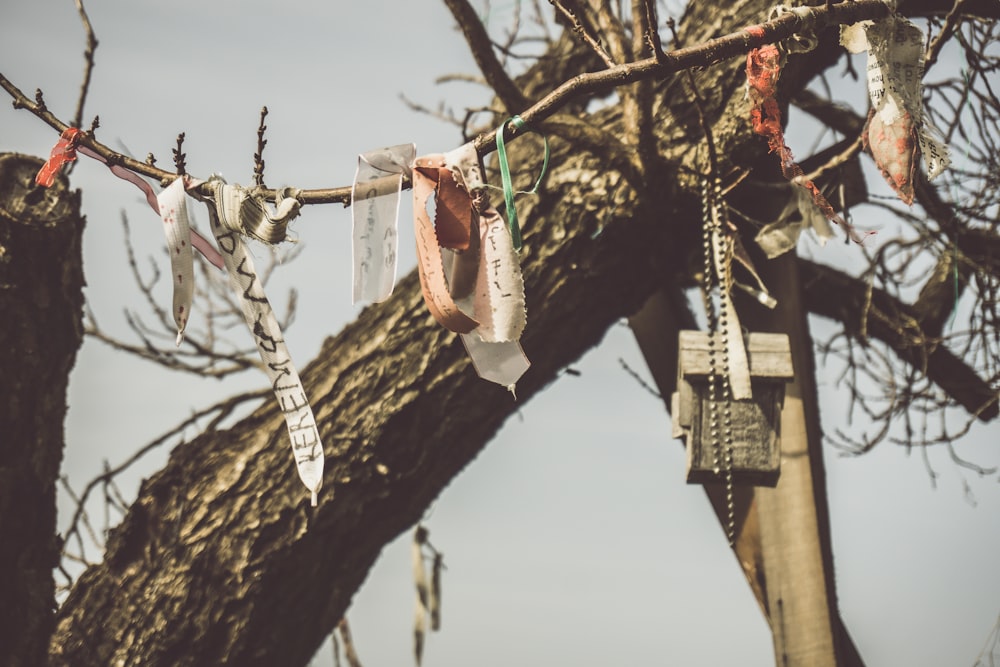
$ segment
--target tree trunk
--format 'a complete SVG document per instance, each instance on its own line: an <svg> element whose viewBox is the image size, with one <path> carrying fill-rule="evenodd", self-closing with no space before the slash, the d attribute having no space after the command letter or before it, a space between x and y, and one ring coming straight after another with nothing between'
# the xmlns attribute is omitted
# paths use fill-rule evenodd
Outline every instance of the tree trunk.
<svg viewBox="0 0 1000 667"><path fill-rule="evenodd" d="M343 614L383 546L414 523L438 494L478 453L518 405L505 390L476 378L456 337L436 326L426 311L415 274L410 273L387 303L368 308L336 337L327 340L318 358L302 372L329 456L318 508L311 508L293 468L281 413L271 401L228 430L206 434L174 450L166 467L144 483L127 517L109 538L104 562L83 573L61 609L49 650L52 664L77 666L304 665ZM655 289L690 284L692 247L698 247L701 214L693 171L701 171L701 128L683 75L657 83L652 94L657 160L630 181L610 164L624 124L617 106L589 115L572 110L608 139L588 152L553 140L553 167L542 196L518 204L527 231L522 258L530 318L523 343L533 365L517 387L518 401L528 400L601 339L609 326L637 311ZM698 84L725 166L754 163L768 148L749 129L742 60L738 58L697 74ZM743 0L721 10L717 3L694 2L679 28L686 45L765 19L772 2ZM556 69L591 60L568 36L558 43L558 57L543 61L519 81L528 100L579 71ZM781 81L789 93L839 57L833 30L815 53L791 59ZM513 159L540 154L530 135L510 145ZM557 134L572 125L555 122L542 128Z"/></svg>
<svg viewBox="0 0 1000 667"><path fill-rule="evenodd" d="M65 177L48 190L34 185L34 178L43 162L37 158L14 154L0 154L0 311L5 319L0 331L0 377L4 378L0 398L0 614L0 665L33 667L44 664L55 620L54 569L58 564L61 550L56 535L56 483L62 458L67 379L82 338L82 285L81 236L84 223L79 211L80 195L69 191Z"/></svg>
<svg viewBox="0 0 1000 667"><path fill-rule="evenodd" d="M344 612L384 544L412 525L451 479L469 463L517 406L505 390L475 377L455 336L435 326L424 306L415 275L409 275L388 302L366 310L325 347L303 374L330 457L319 507L312 511L295 475L280 413L270 402L228 431L208 434L175 449L167 466L146 482L124 522L109 539L105 562L83 573L61 610L50 653L57 665L304 665ZM644 183L627 183L621 173L608 169L607 155L578 152L557 140L545 195L518 205L527 227L522 258L530 319L523 343L533 366L518 385L518 399L525 402L598 341L610 325L636 312L657 285L688 277L687 240L698 239L700 208L696 198L677 186L685 180L677 165L693 166L701 135L683 77L673 77L655 91L661 163L652 166ZM698 78L722 153L735 160L767 151L747 126L741 58L701 73ZM719 17L716 6L697 3L680 26L688 44L765 18L769 3L753 0ZM538 67L521 80L528 97L564 75ZM621 111L616 106L589 118L610 137L620 136ZM837 51L829 43L808 61L822 69ZM537 154L529 136L511 145L512 153ZM785 75L793 87L806 73L792 66Z"/></svg>

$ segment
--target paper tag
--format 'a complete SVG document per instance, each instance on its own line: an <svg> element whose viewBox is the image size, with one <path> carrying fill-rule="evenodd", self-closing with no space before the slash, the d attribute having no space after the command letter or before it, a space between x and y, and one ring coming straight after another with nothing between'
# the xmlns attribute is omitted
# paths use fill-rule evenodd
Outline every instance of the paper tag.
<svg viewBox="0 0 1000 667"><path fill-rule="evenodd" d="M252 333L279 406L284 415L300 479L310 492L312 506L316 505L324 468L324 453L315 419L300 379L283 339L281 331L254 267L251 255L247 252L241 236L244 225L240 218L245 191L237 185L227 185L220 179L213 179L210 183L212 188L214 204L209 206L212 228L224 259L231 286L238 298L248 327Z"/></svg>
<svg viewBox="0 0 1000 667"><path fill-rule="evenodd" d="M403 144L360 154L352 190L353 254L353 302L366 301L381 302L387 299L393 291L397 269L398 229L398 214L401 189L404 175L409 173L415 154L415 144Z"/></svg>
<svg viewBox="0 0 1000 667"><path fill-rule="evenodd" d="M171 264L171 274L173 286L173 315L177 330L176 346L181 344L190 314L194 291L193 253L189 243L190 235L190 226L187 208L185 186L183 177L178 177L156 197L162 222Z"/></svg>

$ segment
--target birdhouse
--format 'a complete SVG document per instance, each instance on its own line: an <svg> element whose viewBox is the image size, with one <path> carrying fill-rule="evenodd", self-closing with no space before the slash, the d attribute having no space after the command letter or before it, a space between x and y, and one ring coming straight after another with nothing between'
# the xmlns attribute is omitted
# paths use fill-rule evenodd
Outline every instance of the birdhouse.
<svg viewBox="0 0 1000 667"><path fill-rule="evenodd" d="M746 341L753 398L730 401L732 445L732 479L734 484L776 486L780 472L780 416L784 398L785 384L794 377L788 337L783 334L751 333ZM723 482L725 456L720 443L713 442L710 433L711 408L708 378L712 367L709 351L710 333L701 331L681 331L679 337L678 374L677 389L672 396L673 436L686 439L688 483ZM717 407L720 415L725 407L720 397ZM716 342L715 349L720 349L720 343Z"/></svg>

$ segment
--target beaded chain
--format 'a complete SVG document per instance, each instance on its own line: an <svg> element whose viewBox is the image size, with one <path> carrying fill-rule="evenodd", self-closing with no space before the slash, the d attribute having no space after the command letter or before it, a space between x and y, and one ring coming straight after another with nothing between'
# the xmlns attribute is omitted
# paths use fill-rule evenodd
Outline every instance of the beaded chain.
<svg viewBox="0 0 1000 667"><path fill-rule="evenodd" d="M733 486L733 430L731 393L729 379L730 374L729 345L729 323L727 315L730 300L729 279L732 256L732 241L728 237L720 178L716 175L702 178L703 234L704 266L702 292L708 325L708 354L709 358L708 391L709 432L713 461L713 473L724 478L727 513L726 533L731 547L735 538L735 512ZM712 294L714 273L718 287L720 307L716 310ZM721 343L721 351L717 351L717 342ZM720 402L721 406L721 429L720 424Z"/></svg>

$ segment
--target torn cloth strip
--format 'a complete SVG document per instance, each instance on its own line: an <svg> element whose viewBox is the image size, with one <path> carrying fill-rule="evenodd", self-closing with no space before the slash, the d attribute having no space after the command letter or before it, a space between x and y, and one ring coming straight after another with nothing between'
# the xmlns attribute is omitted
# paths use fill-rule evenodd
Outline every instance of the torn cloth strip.
<svg viewBox="0 0 1000 667"><path fill-rule="evenodd" d="M507 226L494 208L488 207L479 219L480 234L473 263L468 261L469 251L463 255L446 249L442 253L444 271L452 277L452 285L474 281L469 295L456 299L456 304L461 310L474 316L480 324L473 332L459 334L478 376L506 388L516 396L516 383L531 365L518 341L526 322L523 285L517 254L513 249ZM461 275L463 264L472 275L470 279Z"/></svg>
<svg viewBox="0 0 1000 667"><path fill-rule="evenodd" d="M173 307L172 311L177 330L176 346L181 344L190 314L194 291L193 255L190 243L190 227L187 207L184 177L178 177L157 196L158 205L170 258L173 289Z"/></svg>
<svg viewBox="0 0 1000 667"><path fill-rule="evenodd" d="M445 154L443 158L452 178L469 198L462 203L472 208L472 225L468 247L463 252L443 250L446 274L449 278L449 290L459 309L480 323L475 331L485 343L514 342L519 339L526 323L524 288L517 251L514 246L512 234L497 211L490 203L487 186L482 180L478 156L471 142L460 148Z"/></svg>
<svg viewBox="0 0 1000 667"><path fill-rule="evenodd" d="M719 324L724 323L725 330L721 332L726 345L725 353L728 359L728 381L732 398L736 400L752 399L752 391L749 364L740 321L731 297L734 282L732 272L732 266L735 244L735 234L725 233L727 224L717 204L712 206L711 254L713 267L718 278L722 313Z"/></svg>
<svg viewBox="0 0 1000 667"><path fill-rule="evenodd" d="M512 391L516 383L530 365L517 339L524 325L523 283L518 260L503 220L489 204L478 156L472 142L447 153L425 156L415 160L413 174L415 228L417 239L418 265L424 298L433 316L443 326L460 334L477 374ZM430 221L429 203L433 196L435 224ZM441 235L448 240L440 243Z"/></svg>
<svg viewBox="0 0 1000 667"><path fill-rule="evenodd" d="M480 324L459 309L451 295L442 259L442 248L467 249L471 240L472 207L470 195L457 185L441 154L420 157L415 161L412 175L414 218L419 277L425 302L436 321L447 329L459 333L470 333ZM436 222L432 222L427 207L433 194Z"/></svg>
<svg viewBox="0 0 1000 667"><path fill-rule="evenodd" d="M795 248L803 229L812 229L822 246L833 236L832 229L827 220L813 205L807 192L800 188L792 187L792 196L776 220L760 229L754 240L770 260Z"/></svg>
<svg viewBox="0 0 1000 667"><path fill-rule="evenodd" d="M828 219L843 227L853 241L861 243L864 237L856 231L854 227L838 215L814 183L806 178L800 166L795 162L793 154L786 144L781 124L781 113L775 95L782 64L782 57L776 45L770 44L752 50L748 53L746 70L749 96L751 103L751 120L754 131L768 139L770 151L778 154L782 174L792 183L807 190L812 196L813 201Z"/></svg>
<svg viewBox="0 0 1000 667"><path fill-rule="evenodd" d="M249 210L244 204L249 196L239 185L229 185L219 178L213 178L208 182L212 192L209 211L213 231L225 262L231 287L238 298L248 327L253 335L260 356L286 423L299 476L302 482L310 492L312 506L316 505L324 468L324 453L317 425L303 386L286 346L280 328L241 236L245 227L241 211Z"/></svg>
<svg viewBox="0 0 1000 667"><path fill-rule="evenodd" d="M397 271L398 215L403 178L411 173L410 167L415 157L415 145L411 143L384 148L359 155L357 168L352 188L353 302L365 301L382 302L390 296L393 290Z"/></svg>
<svg viewBox="0 0 1000 667"><path fill-rule="evenodd" d="M480 240L479 267L473 304L474 316L480 323L476 331L485 343L497 343L518 341L526 324L526 312L523 280L517 254L509 229L494 207L488 207L479 218Z"/></svg>
<svg viewBox="0 0 1000 667"><path fill-rule="evenodd" d="M948 147L937 137L941 134L924 118L922 91L924 52L924 36L920 28L904 18L894 15L876 22L867 21L842 28L841 43L852 53L868 52L867 80L872 108L863 138L883 176L905 204L912 204L914 197L913 177L916 167L918 150L923 157L929 179L933 179L947 168L950 161Z"/></svg>
<svg viewBox="0 0 1000 667"><path fill-rule="evenodd" d="M36 184L45 187L51 187L56 177L61 170L65 163L77 160L76 151L78 142L83 133L78 128L70 127L61 133L60 138L50 152L50 156L38 172L35 179Z"/></svg>

